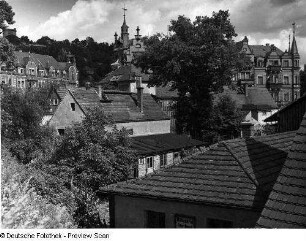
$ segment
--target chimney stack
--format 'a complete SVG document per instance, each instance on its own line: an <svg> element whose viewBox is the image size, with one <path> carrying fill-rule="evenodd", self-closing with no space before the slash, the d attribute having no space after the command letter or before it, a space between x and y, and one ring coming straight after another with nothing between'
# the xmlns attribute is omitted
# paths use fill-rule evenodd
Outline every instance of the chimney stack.
<svg viewBox="0 0 306 241"><path fill-rule="evenodd" d="M98 94L100 101L103 99L102 95L103 97L103 93L102 86L101 85L98 85Z"/></svg>
<svg viewBox="0 0 306 241"><path fill-rule="evenodd" d="M138 105L140 108L141 113L143 113L143 92L142 81L141 77L136 77L136 81L137 95L137 99Z"/></svg>

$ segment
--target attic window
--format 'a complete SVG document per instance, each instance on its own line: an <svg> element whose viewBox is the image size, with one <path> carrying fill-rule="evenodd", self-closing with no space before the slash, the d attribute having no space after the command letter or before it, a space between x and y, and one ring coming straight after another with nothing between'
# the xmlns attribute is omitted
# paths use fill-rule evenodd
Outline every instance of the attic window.
<svg viewBox="0 0 306 241"><path fill-rule="evenodd" d="M71 107L71 110L74 111L75 111L75 103L70 103Z"/></svg>

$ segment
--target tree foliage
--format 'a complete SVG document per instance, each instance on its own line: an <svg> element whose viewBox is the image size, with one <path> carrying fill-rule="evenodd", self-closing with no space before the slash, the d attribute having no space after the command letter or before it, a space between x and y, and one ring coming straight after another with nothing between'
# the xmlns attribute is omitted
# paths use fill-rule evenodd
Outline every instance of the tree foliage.
<svg viewBox="0 0 306 241"><path fill-rule="evenodd" d="M135 153L130 147L130 142L126 130L118 130L115 126L110 130L106 130L106 125L110 125L111 123L105 116L103 112L99 107L88 111L88 113L82 122L83 123L77 123L71 128L65 130L65 134L57 149L53 160L57 165L69 168L71 174L74 178L75 182L95 190L102 186L127 179L130 172L131 166L136 159Z"/></svg>
<svg viewBox="0 0 306 241"><path fill-rule="evenodd" d="M73 201L72 193L60 182L56 181L56 176L50 177L50 175L42 172L42 170L30 165L19 164L10 154L8 150L2 145L1 156L1 166L2 164L1 175L1 228L76 228L75 222L71 214L75 208Z"/></svg>
<svg viewBox="0 0 306 241"><path fill-rule="evenodd" d="M1 136L2 142L6 143L9 146L10 150L17 159L25 163L27 163L41 155L48 154L54 140L53 135L53 131L50 127L41 125L42 119L49 107L49 105L46 94L44 90L39 90L31 89L24 92L7 87L3 90L3 94L1 96Z"/></svg>
<svg viewBox="0 0 306 241"><path fill-rule="evenodd" d="M230 83L232 74L232 70L235 65L238 56L234 42L232 39L236 34L233 26L230 22L228 11L213 12L212 17L197 17L194 22L183 16L179 16L177 20L172 20L170 28L171 36L166 36L156 35L147 40L147 48L145 54L140 57L137 64L145 71L149 70L153 71L150 82L151 85L165 85L170 82L173 89L177 89L179 94L178 101L176 107L177 131L180 133L185 132L190 133L194 138L203 139L207 128L209 128L210 124L213 103L212 102L212 92L222 90L222 86Z"/></svg>
<svg viewBox="0 0 306 241"><path fill-rule="evenodd" d="M15 14L13 11L11 6L5 0L1 0L0 3L0 29L4 29L8 26L5 24L14 24L15 20L14 22L13 18Z"/></svg>
<svg viewBox="0 0 306 241"><path fill-rule="evenodd" d="M7 68L11 68L13 64L15 59L14 50L14 46L5 38L0 37L0 64L1 66L4 62Z"/></svg>

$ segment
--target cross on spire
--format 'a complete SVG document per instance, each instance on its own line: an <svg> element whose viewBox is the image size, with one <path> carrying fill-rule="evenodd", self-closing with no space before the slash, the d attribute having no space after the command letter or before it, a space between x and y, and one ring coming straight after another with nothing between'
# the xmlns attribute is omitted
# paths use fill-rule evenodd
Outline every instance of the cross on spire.
<svg viewBox="0 0 306 241"><path fill-rule="evenodd" d="M292 24L293 28L293 37L295 37L296 26L294 21Z"/></svg>
<svg viewBox="0 0 306 241"><path fill-rule="evenodd" d="M124 13L128 10L127 9L124 4L124 8L122 8L124 12L123 17L124 15L124 21L125 23L125 18L126 14Z"/></svg>

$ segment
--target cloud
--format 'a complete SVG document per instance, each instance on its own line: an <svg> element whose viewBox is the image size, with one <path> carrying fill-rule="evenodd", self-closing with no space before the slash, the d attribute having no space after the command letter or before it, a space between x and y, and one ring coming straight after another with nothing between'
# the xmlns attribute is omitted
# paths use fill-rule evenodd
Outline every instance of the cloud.
<svg viewBox="0 0 306 241"><path fill-rule="evenodd" d="M305 0L214 0L123 0L78 0L70 10L64 11L56 15L51 17L36 27L24 26L17 31L23 35L27 35L34 40L46 35L57 40L67 39L72 40L76 38L83 39L89 36L100 42L112 42L115 30L119 34L123 19L123 13L122 9L125 3L127 10L126 20L129 26L130 38L136 33L136 27L139 26L143 35L153 34L157 32L166 32L171 19L176 19L178 15L184 15L194 20L196 16L211 16L213 11L224 10L230 10L230 19L241 39L245 34L255 44L268 42L273 43L283 50L288 49L288 36L292 29L292 22L296 21L297 31L297 40L302 60L306 62L306 52L305 45L301 46L306 41L306 16L305 14L306 4Z"/></svg>

